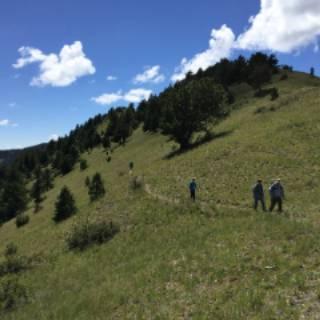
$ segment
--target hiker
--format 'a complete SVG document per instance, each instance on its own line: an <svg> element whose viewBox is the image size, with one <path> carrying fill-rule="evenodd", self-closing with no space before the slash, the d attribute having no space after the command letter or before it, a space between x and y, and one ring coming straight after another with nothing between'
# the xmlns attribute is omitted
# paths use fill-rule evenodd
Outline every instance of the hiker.
<svg viewBox="0 0 320 320"><path fill-rule="evenodd" d="M265 201L263 184L261 179L259 179L252 189L253 193L254 203L254 209L257 210L259 202L261 202L262 207L263 211L266 211Z"/></svg>
<svg viewBox="0 0 320 320"><path fill-rule="evenodd" d="M194 202L196 199L196 193L197 185L195 179L196 178L193 178L189 185L190 195L191 198Z"/></svg>
<svg viewBox="0 0 320 320"><path fill-rule="evenodd" d="M284 197L284 189L279 178L277 180L273 182L269 189L271 201L271 203L269 211L272 212L275 206L278 205L278 212L282 212L282 204Z"/></svg>

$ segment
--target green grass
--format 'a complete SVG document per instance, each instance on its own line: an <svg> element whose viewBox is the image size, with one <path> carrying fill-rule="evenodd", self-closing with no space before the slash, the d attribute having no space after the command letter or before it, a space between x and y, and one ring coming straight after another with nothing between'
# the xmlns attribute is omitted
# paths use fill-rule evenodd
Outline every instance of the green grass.
<svg viewBox="0 0 320 320"><path fill-rule="evenodd" d="M320 81L303 74L291 73L286 81L275 81L281 97L272 103L269 98L255 99L247 86L239 86L232 89L238 97L233 114L213 130L217 133L230 133L181 155L165 160L175 144L159 134L145 134L139 128L124 147L119 147L112 153L112 161L108 163L102 149L95 149L92 153L83 155L90 167L83 172L77 167L71 174L55 179L55 188L47 194L41 211L36 214L29 208L30 223L18 230L13 220L0 228L0 247L2 251L10 241L16 242L22 255L41 257L40 262L30 270L20 275L20 281L28 288L30 302L14 311L1 315L1 319L261 319L317 319L320 306L319 292L320 276L320 228L319 223L320 161L320 114L318 110L320 103ZM87 219L88 214L91 219L99 218L116 221L122 230L112 240L100 246L94 246L83 252L71 252L66 249L65 236L75 222ZM255 213L251 209L251 186L259 176L267 184L274 178L281 177L287 193L284 215ZM76 216L58 225L52 221L56 197L65 184L73 191L79 211ZM97 203L90 204L85 181L87 175L91 176L97 171L101 173L106 185L106 197ZM141 191L134 191L129 188L130 180L128 164L131 160L135 164L134 174L142 176L153 192L169 200L160 201ZM189 203L187 185L193 175L197 178L200 188L198 204ZM180 200L179 204L171 204L174 199Z"/></svg>

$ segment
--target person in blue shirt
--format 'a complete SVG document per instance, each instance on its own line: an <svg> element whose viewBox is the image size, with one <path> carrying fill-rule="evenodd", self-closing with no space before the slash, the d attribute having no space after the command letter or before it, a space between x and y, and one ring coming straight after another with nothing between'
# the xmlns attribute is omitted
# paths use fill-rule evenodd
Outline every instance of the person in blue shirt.
<svg viewBox="0 0 320 320"><path fill-rule="evenodd" d="M271 205L269 211L272 212L275 206L278 205L278 212L281 213L282 211L282 206L284 198L285 198L284 189L281 183L280 179L277 179L270 187L269 189L271 201Z"/></svg>
<svg viewBox="0 0 320 320"><path fill-rule="evenodd" d="M193 178L189 185L190 195L191 198L194 202L196 199L196 195L197 185L195 179L196 178Z"/></svg>
<svg viewBox="0 0 320 320"><path fill-rule="evenodd" d="M254 208L256 211L258 207L258 203L261 202L262 207L263 211L266 211L265 200L263 184L261 179L259 179L252 189L254 201Z"/></svg>

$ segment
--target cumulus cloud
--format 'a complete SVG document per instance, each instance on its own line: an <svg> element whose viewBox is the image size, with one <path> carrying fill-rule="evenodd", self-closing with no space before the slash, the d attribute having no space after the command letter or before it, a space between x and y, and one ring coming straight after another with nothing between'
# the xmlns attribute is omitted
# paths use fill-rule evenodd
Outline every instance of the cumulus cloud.
<svg viewBox="0 0 320 320"><path fill-rule="evenodd" d="M117 80L117 77L112 75L108 75L110 76L107 76L106 80L107 78L107 81L113 81Z"/></svg>
<svg viewBox="0 0 320 320"><path fill-rule="evenodd" d="M101 105L110 105L117 102L121 101L125 101L131 103L137 103L145 99L145 100L149 99L149 98L153 91L140 88L137 89L133 89L125 93L124 94L121 90L115 93L106 93L101 95L97 97L93 97L91 100Z"/></svg>
<svg viewBox="0 0 320 320"><path fill-rule="evenodd" d="M59 54L44 54L41 50L30 47L22 47L18 50L21 56L13 66L16 69L20 69L30 64L39 63L39 75L33 78L31 82L31 85L40 87L47 86L61 87L68 86L75 82L79 78L87 75L91 75L95 73L95 68L92 62L88 59L83 51L83 47L81 41L77 41L72 44L63 46Z"/></svg>
<svg viewBox="0 0 320 320"><path fill-rule="evenodd" d="M172 81L176 81L184 79L186 73L190 72L195 73L201 68L204 69L219 62L222 58L229 58L234 50L269 50L275 52L290 53L312 44L316 53L319 49L318 41L320 34L320 0L261 0L260 10L257 15L250 17L248 29L241 34L236 38L233 32L228 26L224 25L219 29L213 29L212 31L208 49L197 54L191 59L184 58L176 70L172 77Z"/></svg>
<svg viewBox="0 0 320 320"><path fill-rule="evenodd" d="M3 126L1 127L8 126L10 123L11 122L7 119L5 119L1 120L0 118L0 127Z"/></svg>
<svg viewBox="0 0 320 320"><path fill-rule="evenodd" d="M49 141L57 141L59 139L59 135L57 134L52 134L51 136L50 134Z"/></svg>
<svg viewBox="0 0 320 320"><path fill-rule="evenodd" d="M164 75L160 73L160 66L158 65L157 65L150 67L146 68L146 69L143 73L136 75L133 81L135 82L133 83L153 83L157 84L162 82L165 80L165 76Z"/></svg>
<svg viewBox="0 0 320 320"><path fill-rule="evenodd" d="M248 30L239 36L237 43L237 47L241 49L258 50L269 50L288 53L314 43L316 45L317 38L320 34L320 0L261 0L261 7L260 11L257 15L250 18L250 26Z"/></svg>
<svg viewBox="0 0 320 320"><path fill-rule="evenodd" d="M7 119L0 119L0 127L18 127L18 124L16 123L14 123Z"/></svg>
<svg viewBox="0 0 320 320"><path fill-rule="evenodd" d="M172 77L172 81L178 81L184 79L186 73L190 72L195 73L201 68L205 69L212 65L216 64L218 62L223 58L229 57L231 55L235 40L235 36L233 32L230 28L224 25L219 29L213 29L211 33L211 38L209 42L209 48L204 51L197 54L189 60L187 58L183 58L180 65L176 70Z"/></svg>

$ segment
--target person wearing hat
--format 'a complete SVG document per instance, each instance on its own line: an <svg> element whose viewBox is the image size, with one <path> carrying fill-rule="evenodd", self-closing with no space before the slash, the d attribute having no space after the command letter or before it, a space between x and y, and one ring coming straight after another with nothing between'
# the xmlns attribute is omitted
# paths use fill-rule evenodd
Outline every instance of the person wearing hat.
<svg viewBox="0 0 320 320"><path fill-rule="evenodd" d="M254 209L257 210L259 202L261 202L262 207L263 211L266 211L265 200L263 184L261 179L259 179L252 189L254 201Z"/></svg>
<svg viewBox="0 0 320 320"><path fill-rule="evenodd" d="M189 184L190 196L193 201L197 200L196 199L196 192L197 186L195 178L192 178L192 180Z"/></svg>
<svg viewBox="0 0 320 320"><path fill-rule="evenodd" d="M284 197L284 189L281 183L280 179L276 179L269 188L271 203L269 211L272 212L275 206L278 205L278 212L282 212L282 206Z"/></svg>

